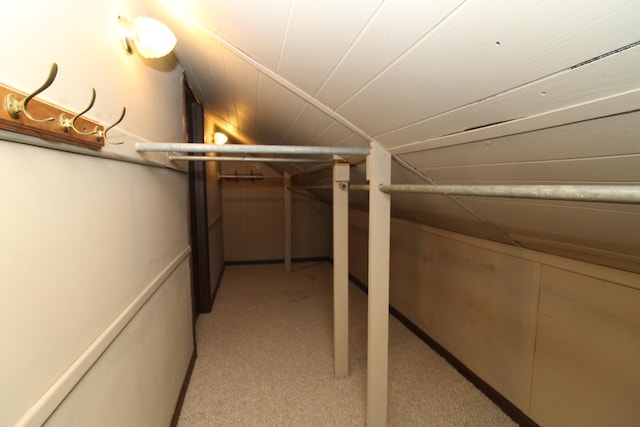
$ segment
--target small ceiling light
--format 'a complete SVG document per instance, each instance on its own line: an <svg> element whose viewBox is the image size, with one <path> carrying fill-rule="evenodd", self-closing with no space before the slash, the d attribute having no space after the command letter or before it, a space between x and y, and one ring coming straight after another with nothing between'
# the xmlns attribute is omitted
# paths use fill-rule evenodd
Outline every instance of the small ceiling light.
<svg viewBox="0 0 640 427"><path fill-rule="evenodd" d="M225 144L228 140L228 139L227 135L221 132L215 132L213 136L213 142L217 145L221 145Z"/></svg>
<svg viewBox="0 0 640 427"><path fill-rule="evenodd" d="M138 17L132 22L122 17L118 18L121 42L129 54L135 50L145 58L159 58L164 56L171 52L175 46L177 40L175 36L167 26L160 22L154 19L143 17Z"/></svg>

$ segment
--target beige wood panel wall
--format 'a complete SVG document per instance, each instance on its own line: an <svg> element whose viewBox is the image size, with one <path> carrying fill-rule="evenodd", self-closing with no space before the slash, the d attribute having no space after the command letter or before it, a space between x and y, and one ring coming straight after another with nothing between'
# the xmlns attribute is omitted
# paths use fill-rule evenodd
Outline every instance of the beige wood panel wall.
<svg viewBox="0 0 640 427"><path fill-rule="evenodd" d="M640 394L640 346L640 275L461 235L394 218L392 222L390 303L529 416L541 425L628 425L639 418L637 398ZM366 284L367 214L352 210L350 214L350 273Z"/></svg>
<svg viewBox="0 0 640 427"><path fill-rule="evenodd" d="M284 259L284 212L283 179L266 179L257 181L225 181L222 185L222 200L225 261L251 261ZM292 258L327 257L331 254L331 208L322 202L294 194L292 198ZM226 174L247 174L252 173L267 176L276 176L280 174L263 164L253 163L223 163L221 169Z"/></svg>
<svg viewBox="0 0 640 427"><path fill-rule="evenodd" d="M519 407L526 408L528 404L531 363L533 351L539 268L534 262L491 251L479 251L473 246L450 239L418 232L410 224L394 222L392 243L392 276L391 299L394 306L404 313L411 313L413 321L453 354L480 377L489 379L494 388L511 399Z"/></svg>
<svg viewBox="0 0 640 427"><path fill-rule="evenodd" d="M554 267L544 266L542 271L532 395L531 414L543 426L565 426L569 425L592 426L636 426L640 418L640 290L609 281Z"/></svg>

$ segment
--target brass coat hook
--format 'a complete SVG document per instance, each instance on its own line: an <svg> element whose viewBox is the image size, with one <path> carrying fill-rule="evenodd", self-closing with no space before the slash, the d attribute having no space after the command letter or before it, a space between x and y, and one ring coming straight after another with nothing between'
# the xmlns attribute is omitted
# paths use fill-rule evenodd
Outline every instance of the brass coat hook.
<svg viewBox="0 0 640 427"><path fill-rule="evenodd" d="M50 117L43 119L36 119L28 112L28 104L33 98L48 88L54 81L57 75L58 67L56 63L53 63L48 77L44 84L35 91L26 97L21 102L13 93L6 96L6 104L7 110L10 116L15 119L18 119L21 112L29 119L36 122L46 122L54 120L54 118Z"/></svg>
<svg viewBox="0 0 640 427"><path fill-rule="evenodd" d="M120 118L114 123L103 131L103 130L99 129L96 134L97 138L100 139L104 138L105 141L111 144L117 145L125 143L124 142L124 140L120 141L115 141L109 140L108 136L107 135L110 130L116 126L124 119L126 112L126 107L123 107L123 109Z"/></svg>
<svg viewBox="0 0 640 427"><path fill-rule="evenodd" d="M97 136L101 131L99 127L97 127L91 131L82 131L76 128L75 124L76 120L90 110L94 105L96 96L96 92L94 88L92 88L92 94L90 102L88 106L81 112L70 118L67 117L66 114L61 114L60 119L60 125L65 132L69 132L69 129L73 129L77 134L82 135L96 135L98 139L101 137Z"/></svg>

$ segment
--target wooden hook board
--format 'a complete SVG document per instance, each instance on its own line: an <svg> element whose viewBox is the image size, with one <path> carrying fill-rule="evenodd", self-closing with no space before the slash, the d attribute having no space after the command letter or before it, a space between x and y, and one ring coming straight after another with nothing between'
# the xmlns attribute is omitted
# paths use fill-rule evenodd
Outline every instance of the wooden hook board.
<svg viewBox="0 0 640 427"><path fill-rule="evenodd" d="M2 105L0 112L0 129L34 136L53 141L85 147L96 150L101 149L104 145L104 140L93 135L82 135L72 130L65 132L60 124L60 117L63 113L70 118L76 114L35 98L28 103L28 110L34 118L40 119L53 116L53 121L39 122L31 120L22 113L15 119L11 117L7 109L6 99L9 94L13 94L21 100L28 95L5 85L0 84L0 98ZM75 122L75 126L82 132L90 132L98 128L103 129L102 125L80 116Z"/></svg>

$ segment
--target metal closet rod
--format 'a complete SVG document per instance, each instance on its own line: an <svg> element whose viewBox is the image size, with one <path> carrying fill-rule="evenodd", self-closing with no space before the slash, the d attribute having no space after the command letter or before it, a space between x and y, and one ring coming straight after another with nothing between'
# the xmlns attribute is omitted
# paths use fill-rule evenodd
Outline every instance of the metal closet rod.
<svg viewBox="0 0 640 427"><path fill-rule="evenodd" d="M345 156L354 155L369 155L369 148L346 147L304 146L268 145L247 145L243 144L231 145L219 145L199 143L168 143L146 142L137 142L135 145L137 152L162 152L207 153L236 154L271 154L294 155L341 155Z"/></svg>
<svg viewBox="0 0 640 427"><path fill-rule="evenodd" d="M334 163L334 160L305 158L273 158L251 157L236 157L214 156L216 157L208 156L178 156L170 155L168 160L201 161L232 162L261 162L284 163Z"/></svg>
<svg viewBox="0 0 640 427"><path fill-rule="evenodd" d="M537 199L550 200L608 203L640 204L640 185L631 185L627 184L611 185L602 184L596 185L455 185L388 184L379 186L380 190L387 193L410 193L433 194L456 196L465 196L488 197ZM331 189L332 185L319 185L317 186L297 186L293 189ZM369 185L354 184L348 187L352 190L369 190Z"/></svg>
<svg viewBox="0 0 640 427"><path fill-rule="evenodd" d="M230 180L238 179L251 180L274 179L281 179L284 177L282 176L276 176L278 175L271 176L267 176L255 174L251 175L222 174L218 174L218 179L232 179Z"/></svg>
<svg viewBox="0 0 640 427"><path fill-rule="evenodd" d="M467 196L516 198L588 202L640 204L640 185L630 185L626 184L614 185L601 184L597 185L424 185L388 184L379 186L380 190L387 193L410 193L437 194Z"/></svg>
<svg viewBox="0 0 640 427"><path fill-rule="evenodd" d="M296 186L288 186L287 189L292 190L327 190L332 189L332 185L328 184L329 185L316 185Z"/></svg>

